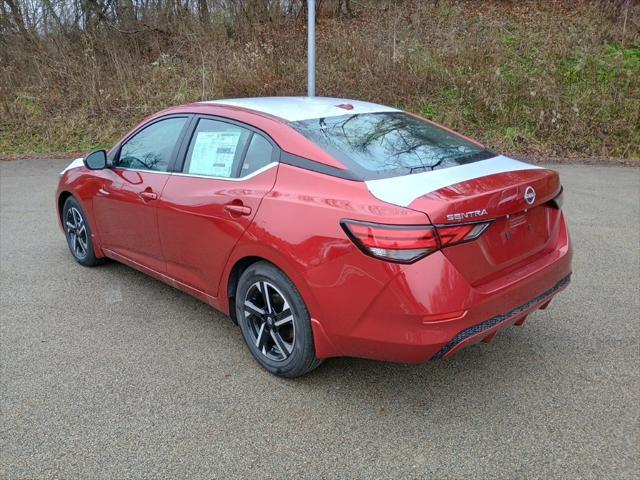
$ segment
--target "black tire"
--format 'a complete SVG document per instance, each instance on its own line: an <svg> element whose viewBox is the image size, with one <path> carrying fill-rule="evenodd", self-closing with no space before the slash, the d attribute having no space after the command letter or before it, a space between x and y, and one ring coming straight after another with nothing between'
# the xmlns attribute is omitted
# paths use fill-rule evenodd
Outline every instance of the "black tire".
<svg viewBox="0 0 640 480"><path fill-rule="evenodd" d="M303 299L296 288L283 272L270 263L260 261L249 266L240 276L235 298L236 317L248 348L261 366L271 373L279 376L291 378L304 375L319 366L321 362L316 356L309 314ZM270 303L265 303L265 289Z"/></svg>
<svg viewBox="0 0 640 480"><path fill-rule="evenodd" d="M84 266L90 267L102 263L102 260L96 257L92 241L91 231L85 214L79 203L74 197L70 196L66 200L63 207L62 216L62 222L69 249L72 255L77 262Z"/></svg>

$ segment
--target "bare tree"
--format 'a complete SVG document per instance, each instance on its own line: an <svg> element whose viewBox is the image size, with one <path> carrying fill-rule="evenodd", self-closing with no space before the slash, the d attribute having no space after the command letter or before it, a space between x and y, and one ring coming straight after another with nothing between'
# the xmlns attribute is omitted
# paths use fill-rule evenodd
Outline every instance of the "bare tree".
<svg viewBox="0 0 640 480"><path fill-rule="evenodd" d="M19 32L25 35L27 34L27 30L25 24L22 12L19 5L13 0L3 0L2 4L3 18L3 25L7 19L7 28L12 30L12 27L16 28Z"/></svg>

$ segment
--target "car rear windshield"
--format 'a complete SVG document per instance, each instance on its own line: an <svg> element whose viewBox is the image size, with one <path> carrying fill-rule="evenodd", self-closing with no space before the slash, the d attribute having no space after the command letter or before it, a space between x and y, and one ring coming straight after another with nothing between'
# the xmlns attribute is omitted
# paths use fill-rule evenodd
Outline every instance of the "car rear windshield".
<svg viewBox="0 0 640 480"><path fill-rule="evenodd" d="M358 176L366 180L406 175L456 166L490 158L497 154L466 140L435 125L403 112L385 112L381 113L354 114L292 122L293 128L345 165Z"/></svg>

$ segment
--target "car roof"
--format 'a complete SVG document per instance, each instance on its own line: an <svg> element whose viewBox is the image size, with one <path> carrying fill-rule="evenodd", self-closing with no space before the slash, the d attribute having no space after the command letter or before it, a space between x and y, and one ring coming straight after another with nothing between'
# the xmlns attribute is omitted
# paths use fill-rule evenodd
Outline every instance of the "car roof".
<svg viewBox="0 0 640 480"><path fill-rule="evenodd" d="M401 110L386 106L357 100L325 97L281 97L263 97L228 99L213 100L199 103L242 108L270 115L288 121L297 121L353 114L388 112L397 112Z"/></svg>

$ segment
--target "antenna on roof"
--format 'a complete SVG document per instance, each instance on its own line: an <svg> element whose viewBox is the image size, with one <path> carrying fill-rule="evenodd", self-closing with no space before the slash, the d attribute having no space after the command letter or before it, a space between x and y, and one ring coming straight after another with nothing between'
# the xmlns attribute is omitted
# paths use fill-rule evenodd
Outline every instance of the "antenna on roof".
<svg viewBox="0 0 640 480"><path fill-rule="evenodd" d="M308 78L307 95L311 97L315 96L316 84L315 78L316 74L315 65L316 61L315 42L315 30L316 8L316 0L307 0L308 10Z"/></svg>

